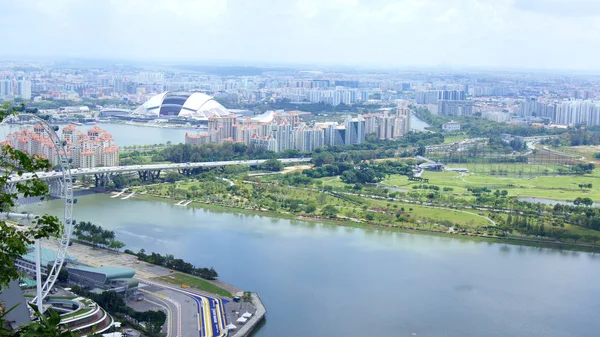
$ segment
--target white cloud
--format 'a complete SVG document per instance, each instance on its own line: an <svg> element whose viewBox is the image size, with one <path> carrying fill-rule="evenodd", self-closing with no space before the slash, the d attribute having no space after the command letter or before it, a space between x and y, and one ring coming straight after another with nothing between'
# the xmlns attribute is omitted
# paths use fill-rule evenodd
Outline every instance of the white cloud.
<svg viewBox="0 0 600 337"><path fill-rule="evenodd" d="M350 64L409 66L451 65L456 66L574 68L598 68L595 55L600 49L600 1L593 0L254 0L37 0L39 1L0 2L0 21L11 34L5 34L5 54L14 54L15 50L27 50L30 54L47 55L151 59L193 60L200 62L207 60L235 60L253 62Z"/></svg>

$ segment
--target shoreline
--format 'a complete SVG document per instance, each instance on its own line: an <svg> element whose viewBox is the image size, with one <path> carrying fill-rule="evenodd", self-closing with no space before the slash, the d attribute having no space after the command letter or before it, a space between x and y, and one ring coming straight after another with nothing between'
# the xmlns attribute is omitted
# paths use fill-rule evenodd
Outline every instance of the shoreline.
<svg viewBox="0 0 600 337"><path fill-rule="evenodd" d="M307 216L275 212L266 210L259 210L233 207L200 202L198 201L193 201L188 205L205 209L217 211L269 217L273 218L311 222L319 222L325 224L347 227L359 228L367 230L384 230L406 232L415 234L443 236L456 239L509 244L527 246L565 250L588 252L600 252L600 246L596 246L583 244L556 242L545 239L524 238L511 236L507 237L490 236L478 234L458 233L449 233L444 231L406 226L401 226L382 224L355 222L342 219L328 219L317 216ZM145 194L136 194L132 197L142 200L157 201L163 202L177 200L171 198ZM108 195L113 192L107 192Z"/></svg>

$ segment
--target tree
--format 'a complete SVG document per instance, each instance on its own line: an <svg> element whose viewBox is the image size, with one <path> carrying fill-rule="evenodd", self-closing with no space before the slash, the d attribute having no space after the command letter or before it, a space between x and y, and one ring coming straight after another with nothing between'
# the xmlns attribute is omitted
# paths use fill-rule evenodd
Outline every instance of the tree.
<svg viewBox="0 0 600 337"><path fill-rule="evenodd" d="M322 209L322 213L324 216L331 217L336 217L338 212L338 210L332 205L327 205Z"/></svg>
<svg viewBox="0 0 600 337"><path fill-rule="evenodd" d="M278 172L282 170L283 169L283 165L279 160L275 159L268 159L263 163L259 166L264 170L274 172Z"/></svg>
<svg viewBox="0 0 600 337"><path fill-rule="evenodd" d="M146 311L146 317L147 329L150 334L155 335L159 333L166 320L166 314L162 311L154 311L150 310L152 311Z"/></svg>
<svg viewBox="0 0 600 337"><path fill-rule="evenodd" d="M335 159L333 156L330 152L319 152L321 153L317 153L312 156L312 160L315 166L318 167L328 164L330 164L334 163Z"/></svg>
<svg viewBox="0 0 600 337"><path fill-rule="evenodd" d="M109 244L109 248L114 250L117 251L122 248L125 247L125 244L122 242L115 240L111 240Z"/></svg>
<svg viewBox="0 0 600 337"><path fill-rule="evenodd" d="M308 213L312 213L316 211L317 207L316 203L314 202L310 202L306 205L305 210L305 212Z"/></svg>
<svg viewBox="0 0 600 337"><path fill-rule="evenodd" d="M7 212L12 210L19 194L28 197L39 197L48 198L48 185L34 174L33 179L15 183L15 193L6 188L12 174L22 175L26 173L32 173L42 171L49 171L52 167L49 161L41 157L33 156L6 145L1 147L0 176L0 211ZM28 251L28 247L37 239L60 236L62 226L58 218L54 216L43 215L36 218L33 225L25 230L10 225L0 219L0 273L0 292L7 287L10 281L19 278L20 274L13 261L19 258ZM0 336L23 336L27 337L42 336L70 337L76 335L64 329L59 329L60 317L56 312L49 311L48 317L39 314L35 306L31 306L40 320L22 327L15 331L6 330L4 319L6 313L0 316ZM13 107L6 104L0 106L0 122L14 114L25 111L25 106Z"/></svg>
<svg viewBox="0 0 600 337"><path fill-rule="evenodd" d="M169 183L173 183L177 181L181 178L181 175L175 172L168 172L165 176L164 181Z"/></svg>
<svg viewBox="0 0 600 337"><path fill-rule="evenodd" d="M116 189L121 189L127 186L127 180L123 175L119 174L113 176L112 179L114 185ZM122 165L126 165L124 164L121 162Z"/></svg>

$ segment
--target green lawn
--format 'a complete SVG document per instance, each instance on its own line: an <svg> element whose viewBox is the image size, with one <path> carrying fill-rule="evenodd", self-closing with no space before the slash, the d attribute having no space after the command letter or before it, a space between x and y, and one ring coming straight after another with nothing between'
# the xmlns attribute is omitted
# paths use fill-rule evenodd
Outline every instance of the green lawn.
<svg viewBox="0 0 600 337"><path fill-rule="evenodd" d="M436 185L442 187L450 187L454 189L453 193L463 194L467 193L466 186L479 187L488 187L492 189L508 190L509 196L530 197L534 197L562 201L572 200L578 197L588 197L595 201L600 201L600 170L596 170L595 174L578 176L555 176L519 177L495 176L477 173L468 173L462 176L458 173L447 171L437 172L427 171L423 173L422 177L430 179L428 185ZM411 186L423 184L422 182L409 181L405 176L392 175L382 183L387 185L405 188L411 190ZM594 188L584 190L580 189L577 185L591 183Z"/></svg>
<svg viewBox="0 0 600 337"><path fill-rule="evenodd" d="M193 276L180 273L173 273L173 274L156 278L156 279L173 284L177 284L180 288L184 284L196 289L221 296L231 298L232 294L225 290L205 280Z"/></svg>
<svg viewBox="0 0 600 337"><path fill-rule="evenodd" d="M468 138L465 134L461 134L459 135L455 135L445 136L444 139L444 144L448 144L456 142L458 142L467 138Z"/></svg>
<svg viewBox="0 0 600 337"><path fill-rule="evenodd" d="M94 309L92 308L85 308L77 310L65 315L61 315L61 319L63 319L63 320L67 318L83 315L92 311Z"/></svg>
<svg viewBox="0 0 600 337"><path fill-rule="evenodd" d="M66 299L71 300L77 298L77 296L49 296L50 299Z"/></svg>

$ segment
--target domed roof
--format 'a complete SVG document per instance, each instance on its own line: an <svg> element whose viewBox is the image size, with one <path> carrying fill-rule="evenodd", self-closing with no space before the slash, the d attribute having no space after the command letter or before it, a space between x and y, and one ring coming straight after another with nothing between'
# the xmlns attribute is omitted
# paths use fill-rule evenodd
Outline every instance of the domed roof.
<svg viewBox="0 0 600 337"><path fill-rule="evenodd" d="M214 116L219 117L229 115L229 111L219 103L212 97L202 93L196 92L165 92L152 97L133 112L133 114L160 117L181 117L195 119L207 119Z"/></svg>

